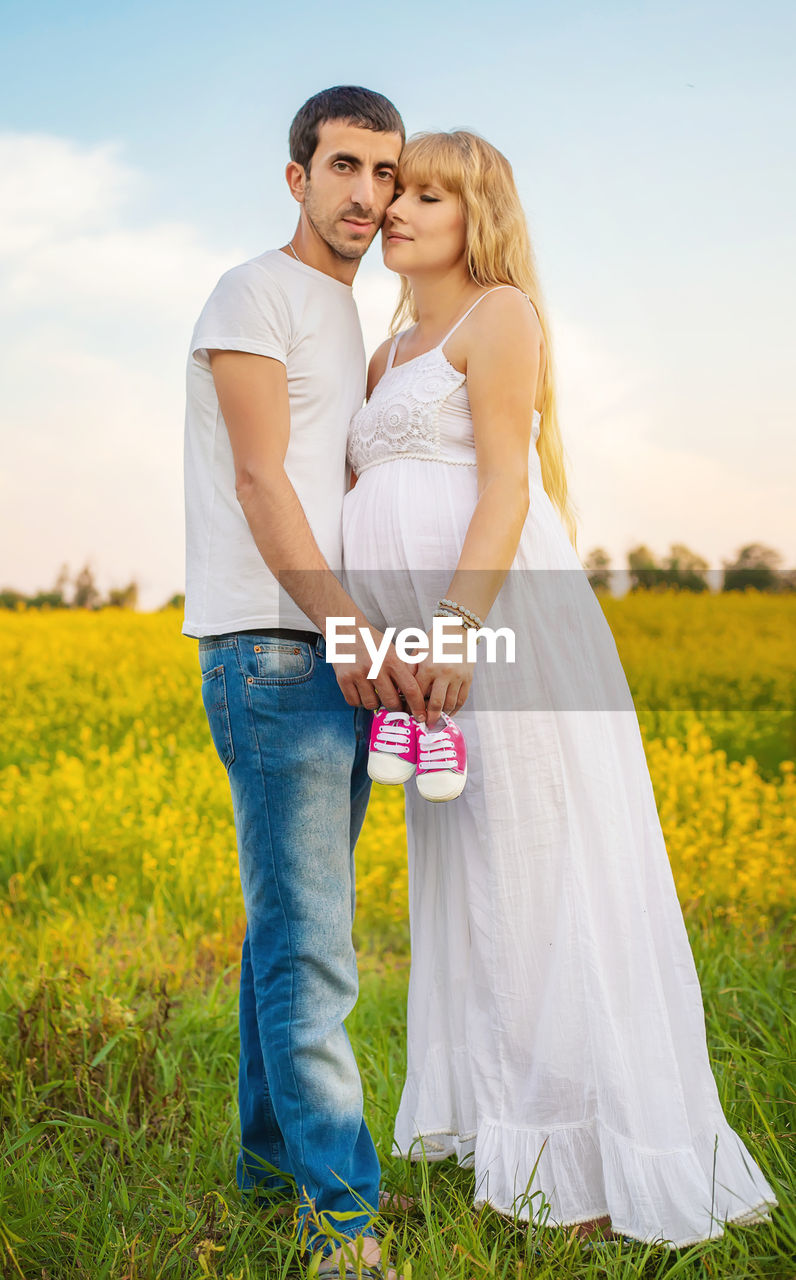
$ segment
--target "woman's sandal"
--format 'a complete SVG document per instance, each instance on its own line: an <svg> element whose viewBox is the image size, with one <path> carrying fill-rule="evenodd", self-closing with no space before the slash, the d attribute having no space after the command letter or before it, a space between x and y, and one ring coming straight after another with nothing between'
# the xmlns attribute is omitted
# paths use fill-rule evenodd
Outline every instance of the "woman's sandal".
<svg viewBox="0 0 796 1280"><path fill-rule="evenodd" d="M625 1246L637 1245L639 1241L621 1234L612 1234L606 1237L594 1240L590 1240L587 1238L581 1240L580 1244L581 1252L588 1253L604 1250L618 1244Z"/></svg>

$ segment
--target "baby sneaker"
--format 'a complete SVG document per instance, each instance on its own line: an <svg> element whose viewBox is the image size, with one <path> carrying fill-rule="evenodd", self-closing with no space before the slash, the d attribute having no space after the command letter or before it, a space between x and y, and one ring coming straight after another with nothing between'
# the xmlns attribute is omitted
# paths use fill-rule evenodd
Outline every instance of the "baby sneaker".
<svg viewBox="0 0 796 1280"><path fill-rule="evenodd" d="M371 780L384 784L403 784L415 773L417 761L417 726L413 717L408 713L381 708L374 716L371 731L367 771Z"/></svg>
<svg viewBox="0 0 796 1280"><path fill-rule="evenodd" d="M443 711L435 729L431 731L424 725L417 725L417 762L416 783L419 794L429 801L445 801L457 798L462 793L467 777L466 745L463 734L452 718Z"/></svg>

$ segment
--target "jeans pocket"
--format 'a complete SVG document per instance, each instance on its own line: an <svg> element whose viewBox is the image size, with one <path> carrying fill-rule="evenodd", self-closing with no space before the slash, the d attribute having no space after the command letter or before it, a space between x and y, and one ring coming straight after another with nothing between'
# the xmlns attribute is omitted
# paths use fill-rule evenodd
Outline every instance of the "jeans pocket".
<svg viewBox="0 0 796 1280"><path fill-rule="evenodd" d="M303 682L311 677L315 666L315 652L313 647L305 641L288 642L271 637L264 637L251 647L255 661L256 677L251 683L262 685L283 685Z"/></svg>
<svg viewBox="0 0 796 1280"><path fill-rule="evenodd" d="M225 669L223 665L218 665L202 675L202 698L209 724L212 738L219 757L228 771L235 758L226 688Z"/></svg>

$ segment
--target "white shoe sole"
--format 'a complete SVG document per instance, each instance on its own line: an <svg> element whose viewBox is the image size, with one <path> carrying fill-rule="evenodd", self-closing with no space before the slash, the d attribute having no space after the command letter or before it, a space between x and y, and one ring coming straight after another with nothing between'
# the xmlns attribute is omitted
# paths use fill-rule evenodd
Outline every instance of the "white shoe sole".
<svg viewBox="0 0 796 1280"><path fill-rule="evenodd" d="M368 757L367 772L372 781L388 785L399 785L405 783L412 777L416 770L415 764L404 760L392 754L375 751L370 751Z"/></svg>
<svg viewBox="0 0 796 1280"><path fill-rule="evenodd" d="M418 791L423 798L432 802L443 802L457 798L463 791L467 778L467 766L461 774L450 770L444 770L427 774L417 774L416 781Z"/></svg>

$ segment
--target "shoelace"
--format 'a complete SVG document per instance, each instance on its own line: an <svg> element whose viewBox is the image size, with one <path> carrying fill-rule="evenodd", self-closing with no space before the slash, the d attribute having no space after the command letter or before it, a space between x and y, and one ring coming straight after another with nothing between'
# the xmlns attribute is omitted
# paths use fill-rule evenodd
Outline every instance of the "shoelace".
<svg viewBox="0 0 796 1280"><path fill-rule="evenodd" d="M418 737L418 767L422 769L437 769L457 765L457 757L456 748L447 726L433 732L420 733Z"/></svg>
<svg viewBox="0 0 796 1280"><path fill-rule="evenodd" d="M408 713L400 712L390 712L384 718L380 724L375 737L374 748L383 751L401 754L410 746L411 738L411 718Z"/></svg>

